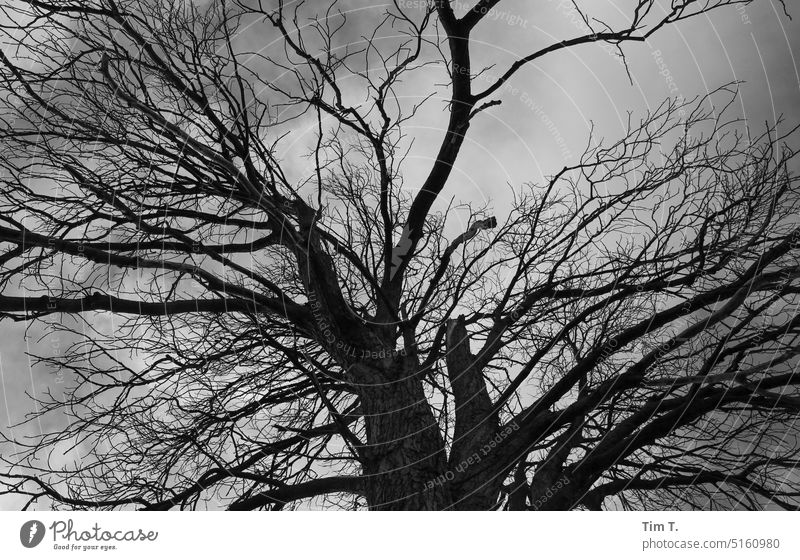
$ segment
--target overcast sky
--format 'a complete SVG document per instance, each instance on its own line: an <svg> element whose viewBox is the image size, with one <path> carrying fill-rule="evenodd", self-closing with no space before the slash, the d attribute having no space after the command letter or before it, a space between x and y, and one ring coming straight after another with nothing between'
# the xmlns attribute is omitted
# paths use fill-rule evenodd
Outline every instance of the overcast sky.
<svg viewBox="0 0 800 560"><path fill-rule="evenodd" d="M553 54L519 72L502 95L503 104L477 117L444 197L476 201L493 200L499 216L509 201L509 187L528 182L539 182L582 154L592 122L599 136L614 139L623 133L628 111L639 117L669 96L700 96L729 81L743 81L738 109L754 130L785 116L785 128L800 121L800 77L796 61L800 52L800 13L790 22L776 0L758 0L743 8L730 7L662 31L648 43L633 43L624 47L633 83L617 57L599 46L586 46ZM497 65L487 73L496 76L514 60L545 45L584 33L567 9L572 3L564 0L505 0L474 33L474 67ZM63 386L52 373L32 368L25 351L51 353L63 350L67 340L40 342L41 328L33 327L25 338L25 325L3 322L0 340L0 424L5 428L32 408L24 393L40 394L48 389L57 395ZM442 106L434 101L405 132L416 140L404 173L408 188L413 190L429 168L447 118ZM616 21L629 1L601 1L584 2L597 17ZM437 90L432 84L442 81L441 69L432 68L427 75L423 70L407 87L422 94ZM382 9L373 2L345 1L347 8ZM0 509L16 508L20 502L0 497ZM4 455L14 449L0 447ZM61 420L53 418L51 429Z"/></svg>

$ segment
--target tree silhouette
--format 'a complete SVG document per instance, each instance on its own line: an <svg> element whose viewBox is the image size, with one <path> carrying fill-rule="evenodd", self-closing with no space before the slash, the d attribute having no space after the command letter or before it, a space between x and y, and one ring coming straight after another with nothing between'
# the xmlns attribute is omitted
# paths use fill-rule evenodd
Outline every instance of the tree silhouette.
<svg viewBox="0 0 800 560"><path fill-rule="evenodd" d="M589 139L585 153L541 183L519 187L510 213L494 216L487 206L441 204L470 125L503 100L504 85L532 61L581 44L634 45L669 25L747 0L673 0L664 12L654 0L631 1L625 25L605 24L576 7L588 31L522 57L492 80L471 66L471 33L501 0L391 2L377 19L327 3L223 1L206 5L160 0L24 1L2 7L0 167L0 316L5 321L41 321L76 341L58 356L41 355L38 363L69 374L66 394L37 396L28 423L65 413L68 423L46 424L33 439L17 438L0 475L3 492L25 495L38 507L159 509L209 507L282 509L307 504L378 509L758 508L800 506L797 417L800 407L799 349L800 205L791 137L771 128L754 135L734 113L735 83L693 100L669 99L640 119L632 117L620 140ZM449 121L422 184L402 184L409 141L405 128L428 99L399 96L404 80L433 72L447 83ZM69 452L71 465L53 460Z"/></svg>

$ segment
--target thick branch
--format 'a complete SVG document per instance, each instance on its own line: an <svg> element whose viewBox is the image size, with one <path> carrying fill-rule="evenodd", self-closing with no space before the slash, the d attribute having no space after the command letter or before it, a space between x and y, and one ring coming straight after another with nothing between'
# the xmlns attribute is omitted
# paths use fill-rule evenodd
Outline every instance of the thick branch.
<svg viewBox="0 0 800 560"><path fill-rule="evenodd" d="M250 497L236 501L228 509L234 511L251 510L270 505L282 506L287 503L294 501L332 493L343 493L360 494L364 492L365 483L363 478L350 476L338 476L318 479L294 485L282 486L276 489L262 492Z"/></svg>

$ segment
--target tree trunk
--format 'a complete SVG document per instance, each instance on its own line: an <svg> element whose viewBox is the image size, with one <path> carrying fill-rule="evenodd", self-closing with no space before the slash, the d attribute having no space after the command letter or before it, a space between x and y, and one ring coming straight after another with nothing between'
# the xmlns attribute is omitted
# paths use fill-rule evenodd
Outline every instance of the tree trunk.
<svg viewBox="0 0 800 560"><path fill-rule="evenodd" d="M385 368L360 365L352 366L359 382L368 443L364 451L367 500L371 510L440 510L448 508L451 502L447 485L432 483L447 469L444 442L430 407L425 397L422 383L418 375L418 362L412 357L398 356Z"/></svg>
<svg viewBox="0 0 800 560"><path fill-rule="evenodd" d="M453 477L450 485L453 496L453 510L487 510L493 507L497 502L503 477L502 473L492 472L493 462L487 460L487 449L491 449L490 443L497 435L499 421L486 387L486 383L475 356L471 353L469 336L462 316L448 322L447 337L447 369L455 404L455 428L448 468Z"/></svg>

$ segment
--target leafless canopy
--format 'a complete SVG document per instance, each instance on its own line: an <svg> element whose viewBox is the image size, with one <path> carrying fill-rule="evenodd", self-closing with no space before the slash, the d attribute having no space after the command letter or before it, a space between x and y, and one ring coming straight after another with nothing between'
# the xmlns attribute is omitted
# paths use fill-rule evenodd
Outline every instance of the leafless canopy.
<svg viewBox="0 0 800 560"><path fill-rule="evenodd" d="M380 509L758 508L800 506L798 455L800 245L798 184L790 135L751 131L735 116L733 85L692 101L669 99L646 115L630 117L627 134L618 140L588 139L585 153L542 183L519 186L510 211L441 203L455 194L447 182L470 126L503 100L504 85L534 60L581 44L603 43L625 52L669 24L747 1L717 0L630 1L626 24L604 23L576 4L587 30L523 57L489 81L470 64L471 33L501 0L391 2L386 8L346 11L336 2L112 0L25 0L0 7L0 319L42 322L75 341L67 350L38 358L69 381L64 395L39 394L28 421L36 436L7 439L0 481L2 492L26 495L37 507L161 509L211 507L279 509L309 504ZM403 185L404 158L411 142L403 129L431 99L398 94L411 81L427 84L431 95L447 91L447 123L423 183Z"/></svg>

